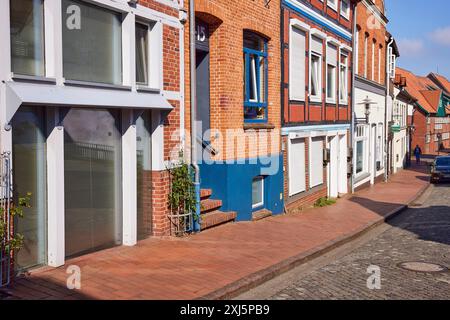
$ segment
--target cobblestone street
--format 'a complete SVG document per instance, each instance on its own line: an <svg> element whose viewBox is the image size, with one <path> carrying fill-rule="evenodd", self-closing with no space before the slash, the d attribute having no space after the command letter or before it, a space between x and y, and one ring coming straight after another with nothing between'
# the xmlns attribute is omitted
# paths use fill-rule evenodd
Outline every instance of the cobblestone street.
<svg viewBox="0 0 450 320"><path fill-rule="evenodd" d="M389 222L389 229L347 255L300 278L291 285L273 295L271 299L285 300L290 299L450 299L450 273L422 273L404 270L397 265L403 262L419 261L439 264L449 268L450 264L450 185L437 185L433 189L429 197L421 206L408 209ZM367 288L367 280L370 275L366 269L372 265L379 266L381 273L381 290L371 290Z"/></svg>

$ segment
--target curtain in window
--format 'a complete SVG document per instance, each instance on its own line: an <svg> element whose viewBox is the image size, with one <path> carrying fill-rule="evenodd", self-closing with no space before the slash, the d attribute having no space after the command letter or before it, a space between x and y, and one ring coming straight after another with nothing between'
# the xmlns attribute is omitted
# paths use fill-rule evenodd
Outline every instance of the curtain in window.
<svg viewBox="0 0 450 320"><path fill-rule="evenodd" d="M312 78L312 89L311 93L313 96L317 96L319 91L318 84L319 61L319 57L313 56L312 61L312 70L311 74Z"/></svg>

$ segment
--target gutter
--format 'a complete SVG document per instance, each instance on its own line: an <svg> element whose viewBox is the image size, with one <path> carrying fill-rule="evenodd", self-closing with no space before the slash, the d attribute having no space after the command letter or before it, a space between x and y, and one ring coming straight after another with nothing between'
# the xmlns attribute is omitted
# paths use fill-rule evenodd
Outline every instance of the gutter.
<svg viewBox="0 0 450 320"><path fill-rule="evenodd" d="M196 115L196 97L196 57L195 34L195 0L189 0L189 30L190 52L190 93L191 119L191 165L194 170L194 182L196 205L196 210L194 214L193 231L195 232L199 232L201 228L200 221L200 169L197 163L197 138Z"/></svg>
<svg viewBox="0 0 450 320"><path fill-rule="evenodd" d="M389 151L389 140L388 136L389 136L388 113L388 99L390 92L390 75L388 71L389 71L389 58L390 58L387 53L386 56L386 73L386 94L385 105L386 105L385 114L385 158L384 156L385 162L384 179L386 183L388 180L389 174L388 176L389 168L388 169L389 162L389 155L391 154ZM388 44L386 49L388 54L389 53L389 49L392 45L394 42L394 38L391 36Z"/></svg>
<svg viewBox="0 0 450 320"><path fill-rule="evenodd" d="M353 36L352 44L353 48L352 57L353 58L352 65L352 86L351 90L352 98L351 115L350 138L350 143L352 155L351 156L352 161L350 182L352 195L355 191L355 176L354 172L355 160L354 154L355 154L354 138L355 128L355 108L356 104L355 99L355 76L358 71L356 68L358 56L355 56L355 52L359 52L358 48L356 48L357 40L355 36L356 32L357 24L357 6L358 2L356 2L353 8L353 28L352 32Z"/></svg>

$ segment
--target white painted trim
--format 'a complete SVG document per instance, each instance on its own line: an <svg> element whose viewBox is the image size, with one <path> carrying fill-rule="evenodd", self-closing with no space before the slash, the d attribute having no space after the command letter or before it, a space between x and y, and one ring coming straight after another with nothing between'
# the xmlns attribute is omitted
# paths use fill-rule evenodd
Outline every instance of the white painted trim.
<svg viewBox="0 0 450 320"><path fill-rule="evenodd" d="M157 110L153 110L151 114L152 130L151 139L151 143L152 171L161 171L166 169L164 162L164 129L163 120L161 116L161 112Z"/></svg>
<svg viewBox="0 0 450 320"><path fill-rule="evenodd" d="M179 9L180 6L179 5L177 0L155 0L155 1L167 6L175 9Z"/></svg>
<svg viewBox="0 0 450 320"><path fill-rule="evenodd" d="M128 246L134 246L137 242L137 167L136 144L136 126L133 120L133 110L126 110L122 112L122 120L124 131L122 137L122 208L123 222L122 226L123 230L123 245Z"/></svg>
<svg viewBox="0 0 450 320"><path fill-rule="evenodd" d="M325 17L311 8L295 0L284 0L286 1L293 6L296 7L310 15L324 24L336 30L350 38L352 38L352 34L337 24L329 20Z"/></svg>
<svg viewBox="0 0 450 320"><path fill-rule="evenodd" d="M354 51L353 50L352 48L342 43L341 44L340 46L341 50L342 50L350 52Z"/></svg>
<svg viewBox="0 0 450 320"><path fill-rule="evenodd" d="M310 31L311 35L315 36L322 39L327 39L327 37L326 33L323 32L315 28L311 28Z"/></svg>
<svg viewBox="0 0 450 320"><path fill-rule="evenodd" d="M134 90L136 87L136 70L135 31L135 23L136 23L134 14L126 14L122 22L122 83L126 86L131 86Z"/></svg>
<svg viewBox="0 0 450 320"><path fill-rule="evenodd" d="M338 47L342 46L342 43L335 38L330 36L328 36L327 35L326 40L327 43L331 43Z"/></svg>
<svg viewBox="0 0 450 320"><path fill-rule="evenodd" d="M47 148L47 235L48 239L47 244L47 253L48 265L52 267L58 267L64 265L65 261L65 205L64 176L64 128L58 125L58 112L53 112L49 110L49 116L53 115L54 119L53 124L56 125L52 130L48 137L46 142Z"/></svg>
<svg viewBox="0 0 450 320"><path fill-rule="evenodd" d="M374 9L374 6L370 4L365 0L363 1L363 3L366 7L368 11L368 13L372 14L385 28L387 24L382 18L381 13L380 13L378 8L376 6Z"/></svg>
<svg viewBox="0 0 450 320"><path fill-rule="evenodd" d="M184 49L184 38L185 30L183 26L180 30L179 44L180 60L180 66L179 70L180 74L179 78L180 80L180 91L179 95L180 99L180 138L181 147L186 155L185 136L186 135L185 128L185 101L184 97L185 87L185 72Z"/></svg>
<svg viewBox="0 0 450 320"><path fill-rule="evenodd" d="M294 27L293 26L306 32L309 32L311 29L311 27L307 24L295 18L291 18L290 21L290 27Z"/></svg>
<svg viewBox="0 0 450 320"><path fill-rule="evenodd" d="M9 5L9 1L4 1L0 1L0 37L1 41L0 50L0 79L8 81L11 80L11 59L10 32L10 19L9 14L10 10Z"/></svg>
<svg viewBox="0 0 450 320"><path fill-rule="evenodd" d="M149 8L138 4L137 7L132 9L132 13L133 12L138 16L145 19L154 21L158 21L175 28L182 28L183 26L177 17L171 16L166 14Z"/></svg>
<svg viewBox="0 0 450 320"><path fill-rule="evenodd" d="M162 95L168 100L171 100L182 101L182 94L181 92L173 91L163 91Z"/></svg>

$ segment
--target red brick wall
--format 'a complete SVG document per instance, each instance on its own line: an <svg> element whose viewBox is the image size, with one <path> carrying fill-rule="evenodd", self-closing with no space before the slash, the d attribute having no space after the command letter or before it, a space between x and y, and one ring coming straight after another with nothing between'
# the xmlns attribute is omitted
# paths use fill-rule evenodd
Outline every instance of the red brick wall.
<svg viewBox="0 0 450 320"><path fill-rule="evenodd" d="M290 19L297 19L307 24L312 28L316 28L351 48L352 43L330 32L319 25L299 14L289 8L282 8L283 20L283 51L282 55L284 68L283 73L284 78L283 105L284 109L283 116L284 123L287 125L292 125L304 123L321 123L348 122L351 118L351 86L352 78L351 76L353 60L352 52L348 52L348 77L347 81L348 85L348 95L347 104L343 105L339 105L339 95L336 91L336 104L330 104L326 103L326 55L327 48L325 39L323 43L322 83L322 103L311 105L307 98L303 101L289 101L289 49ZM321 11L323 16L335 21L350 32L352 24L352 13L350 13L350 21L340 15L340 2L338 2L338 14L326 5L326 2L315 0L303 1L308 2ZM305 60L305 84L309 89L309 57L307 53ZM339 76L336 76L336 89L339 89ZM309 41L306 41L306 51L309 52ZM308 97L308 91L305 87L305 97ZM339 75L339 68L337 68L337 75ZM308 40L309 33L305 34ZM338 63L341 58L338 56Z"/></svg>
<svg viewBox="0 0 450 320"><path fill-rule="evenodd" d="M210 124L213 132L219 135L217 139L213 139L212 146L220 152L211 158L214 160L224 160L268 155L267 150L275 150L278 154L280 151L280 135L278 130L281 122L280 105L280 80L281 76L280 67L281 62L280 55L280 0L272 0L267 7L264 0L244 1L212 0L196 0L196 17L201 19L208 24L210 31ZM237 131L239 139L249 139L254 133L244 129L244 93L243 38L244 30L249 30L259 34L268 40L268 123L273 125L276 129L269 129L269 133L273 133L275 138L272 142L269 137L262 145L269 145L266 151L257 144L246 143L238 147L232 143L228 143L226 137L226 129L232 129ZM189 21L185 26L185 77L186 81L185 96L186 107L185 124L186 129L190 131L190 126L189 39ZM186 132L186 142L189 143L190 133ZM189 7L189 1L185 1L185 9Z"/></svg>
<svg viewBox="0 0 450 320"><path fill-rule="evenodd" d="M151 225L146 227L155 236L164 236L170 234L170 225L168 217L169 211L167 198L169 191L169 179L168 172L164 171L151 171L151 177L145 176L144 192L151 184L151 189L150 194L144 196L143 203L150 208L144 208L145 217L144 221ZM180 83L180 49L179 42L181 29L164 24L163 25L163 90L179 92L181 88ZM174 108L167 116L164 120L164 160L166 161L178 156L180 137L179 133L180 125L180 101L168 101ZM160 12L169 15L178 19L179 13L177 9L165 5L153 0L140 0L139 4ZM151 217L148 216L151 211Z"/></svg>
<svg viewBox="0 0 450 320"><path fill-rule="evenodd" d="M365 35L368 34L367 59L367 79L378 83L384 86L386 83L385 79L386 61L386 27L380 22L375 19L374 16L364 4L361 1L357 6L357 25L359 32L358 63L359 70L357 70L357 74L362 77L364 77L364 49ZM372 79L372 43L375 42L375 62L374 66L375 70L375 79ZM380 8L382 13L384 14L384 5L383 1L377 1L377 7ZM378 62L381 57L381 67L380 81L378 81ZM381 46L382 49L380 58L378 48Z"/></svg>
<svg viewBox="0 0 450 320"><path fill-rule="evenodd" d="M416 145L419 145L422 150L424 154L436 155L439 154L439 147L438 142L434 140L436 136L439 132L443 135L446 133L450 133L450 123L437 123L437 119L446 119L441 117L430 116L429 119L430 123L428 125L426 116L423 112L417 111L414 114L414 121L415 131L412 137L412 148L414 149ZM441 141L443 142L445 148L450 148L450 139L446 139ZM430 141L428 144L426 141L426 134L430 135ZM441 125L443 129L436 129L436 125Z"/></svg>

